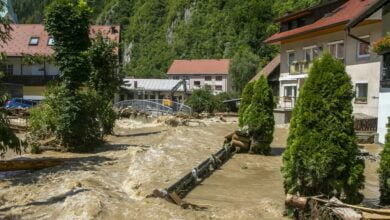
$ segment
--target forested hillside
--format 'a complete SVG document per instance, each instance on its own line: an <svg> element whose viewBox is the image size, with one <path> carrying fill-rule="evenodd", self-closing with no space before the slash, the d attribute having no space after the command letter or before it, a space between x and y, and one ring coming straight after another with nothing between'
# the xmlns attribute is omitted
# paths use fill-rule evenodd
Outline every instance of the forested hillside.
<svg viewBox="0 0 390 220"><path fill-rule="evenodd" d="M236 64L243 63L255 63L259 68L276 54L278 48L263 44L263 40L276 31L278 27L272 22L275 18L287 12L316 4L322 0L105 0L88 0L94 11L94 23L101 24L123 24L123 46L127 63L125 67L126 74L141 77L164 77L167 70L173 59L220 58L235 58ZM42 23L43 8L53 0L14 0L14 7L21 23ZM234 68L242 72L248 71L245 65L240 68ZM253 75L252 71L247 78Z"/></svg>

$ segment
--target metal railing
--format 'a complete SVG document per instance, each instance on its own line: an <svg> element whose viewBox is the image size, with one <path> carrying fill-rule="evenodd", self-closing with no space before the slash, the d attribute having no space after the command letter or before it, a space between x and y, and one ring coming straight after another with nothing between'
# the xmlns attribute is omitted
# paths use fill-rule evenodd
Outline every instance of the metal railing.
<svg viewBox="0 0 390 220"><path fill-rule="evenodd" d="M192 114L192 109L189 107L181 103L171 101L161 100L124 100L126 101L121 101L115 104L114 108L118 109L131 108L135 110L148 113L153 115L157 115L172 114L180 112L188 114Z"/></svg>
<svg viewBox="0 0 390 220"><path fill-rule="evenodd" d="M295 107L297 99L297 97L283 96L281 97L275 97L276 100L275 100L277 104L277 108L286 109L293 109Z"/></svg>

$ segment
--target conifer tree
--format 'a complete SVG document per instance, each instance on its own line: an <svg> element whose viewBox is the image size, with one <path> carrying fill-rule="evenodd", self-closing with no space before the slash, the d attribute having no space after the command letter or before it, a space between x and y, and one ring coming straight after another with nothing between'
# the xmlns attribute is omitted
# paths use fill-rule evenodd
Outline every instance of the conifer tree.
<svg viewBox="0 0 390 220"><path fill-rule="evenodd" d="M246 109L250 104L252 99L253 93L253 89L255 82L256 81L254 81L247 83L247 85L245 87L243 92L242 92L240 104L239 111L239 126L242 127L244 126L243 117L244 119L244 113Z"/></svg>
<svg viewBox="0 0 390 220"><path fill-rule="evenodd" d="M354 96L350 79L345 70L345 66L339 61L334 59L327 52L321 59L315 60L308 77L302 88L295 108L290 126L287 148L283 156L283 163L282 172L284 179L285 193L298 194L304 196L313 196L318 195L335 196L349 203L359 203L363 197L358 191L364 187L364 161L358 158L358 148L354 131L352 101Z"/></svg>
<svg viewBox="0 0 390 220"><path fill-rule="evenodd" d="M243 117L243 124L248 126L250 137L251 135L251 152L265 155L269 154L271 149L270 145L273 139L274 125L275 124L274 119L273 110L275 105L274 102L272 91L268 84L267 79L262 75L259 80L257 80L253 87L253 94L250 105L246 108Z"/></svg>
<svg viewBox="0 0 390 220"><path fill-rule="evenodd" d="M380 178L380 201L381 205L390 205L390 119L389 117L389 122L387 126L388 130L386 137L385 144L383 151L381 153L381 158L379 170Z"/></svg>

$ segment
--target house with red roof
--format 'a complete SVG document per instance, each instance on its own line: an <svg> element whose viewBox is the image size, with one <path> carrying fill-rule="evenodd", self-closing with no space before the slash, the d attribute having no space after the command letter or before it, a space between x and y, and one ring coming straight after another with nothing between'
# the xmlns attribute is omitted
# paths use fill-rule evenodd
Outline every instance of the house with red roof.
<svg viewBox="0 0 390 220"><path fill-rule="evenodd" d="M7 57L1 68L5 75L4 81L7 83L23 85L23 95L28 98L33 96L38 97L43 95L45 89L45 85L49 82L55 80L59 77L59 68L54 65L52 61L52 56L54 53L53 46L55 42L53 38L48 34L42 24L13 24L11 33L10 31L11 38L5 43L0 44L0 53L4 53ZM120 41L120 26L91 26L90 31L91 38L95 36L99 33L109 40L119 43Z"/></svg>
<svg viewBox="0 0 390 220"><path fill-rule="evenodd" d="M388 48L378 54L378 55L382 57L382 64L380 72L380 84L379 95L378 118L378 124L377 128L378 138L378 142L384 144L387 131L386 125L388 124L390 116L390 48ZM382 36L385 37L389 36L390 32L390 0L377 0L369 7L363 11L357 16L353 19L347 24L347 29L350 31L355 29L360 24L364 22L374 14L378 12L382 14Z"/></svg>
<svg viewBox="0 0 390 220"><path fill-rule="evenodd" d="M336 58L343 62L346 66L347 73L351 76L352 82L356 91L356 96L353 102L354 112L355 116L361 116L374 118L378 118L378 107L379 87L381 63L381 57L371 51L370 48L373 42L377 41L382 35L382 17L380 12L376 12L372 14L352 29L347 29L347 24L361 13L374 4L378 0L336 0L296 12L288 14L277 20L280 25L280 31L267 39L266 43L280 45L281 49L280 57L279 96L278 110L284 118L279 121L288 121L291 116L291 112L299 95L299 91L308 76L308 72L314 60L327 50Z"/></svg>
<svg viewBox="0 0 390 220"><path fill-rule="evenodd" d="M230 59L202 59L200 60L174 60L167 73L169 78L177 80L182 79L188 80L190 90L198 89L209 85L216 95L217 94L223 92L227 92L231 90L231 84L229 76Z"/></svg>

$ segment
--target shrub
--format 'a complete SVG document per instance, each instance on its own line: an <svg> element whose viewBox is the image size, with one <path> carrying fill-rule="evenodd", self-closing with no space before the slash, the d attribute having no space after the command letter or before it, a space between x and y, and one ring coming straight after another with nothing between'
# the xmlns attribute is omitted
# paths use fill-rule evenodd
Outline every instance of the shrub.
<svg viewBox="0 0 390 220"><path fill-rule="evenodd" d="M390 119L389 117L388 131L386 137L385 145L383 150L381 153L381 158L379 170L380 178L380 201L381 205L389 205L390 203Z"/></svg>
<svg viewBox="0 0 390 220"><path fill-rule="evenodd" d="M293 113L288 140L287 148L283 155L283 163L282 172L284 179L285 193L298 194L304 196L313 196L318 195L335 196L349 203L357 203L362 200L362 196L358 191L364 187L364 161L358 158L358 148L354 131L352 112L352 100L354 96L350 78L347 74L342 63L332 58L327 52L321 59L315 60L308 77L300 91L300 95Z"/></svg>
<svg viewBox="0 0 390 220"><path fill-rule="evenodd" d="M42 101L42 103L32 110L29 122L31 135L37 138L45 138L54 136L63 150L72 151L83 152L91 150L101 144L103 135L102 123L99 119L99 112L101 108L101 100L98 95L90 91L78 92L73 94L67 89L61 86L54 86L56 87L49 88L45 95L46 99Z"/></svg>
<svg viewBox="0 0 390 220"><path fill-rule="evenodd" d="M215 96L216 101L216 105L215 110L219 112L227 112L231 111L235 109L233 106L233 108L229 106L228 105L223 103L223 101L228 100L234 99L239 97L239 94L236 92L222 92Z"/></svg>
<svg viewBox="0 0 390 220"><path fill-rule="evenodd" d="M241 98L239 110L239 126L242 127L244 126L244 120L243 122L244 113L246 109L251 103L252 98L253 94L253 89L255 82L256 81L252 81L252 82L247 83L241 96Z"/></svg>
<svg viewBox="0 0 390 220"><path fill-rule="evenodd" d="M250 105L246 108L243 117L243 124L248 127L252 139L251 148L252 152L266 155L270 153L270 145L273 139L274 124L275 126L273 111L275 105L274 103L274 99L271 88L269 86L267 80L264 76L261 76L259 80L257 80L253 87L253 94Z"/></svg>
<svg viewBox="0 0 390 220"><path fill-rule="evenodd" d="M387 35L376 42L374 43L373 47L373 51L378 54L382 54L386 52L390 52L390 33L387 34Z"/></svg>
<svg viewBox="0 0 390 220"><path fill-rule="evenodd" d="M215 97L212 92L211 88L206 86L206 87L199 89L194 91L187 101L186 104L191 107L193 111L198 113L205 112L211 113L215 111L214 110L216 106L216 101Z"/></svg>

